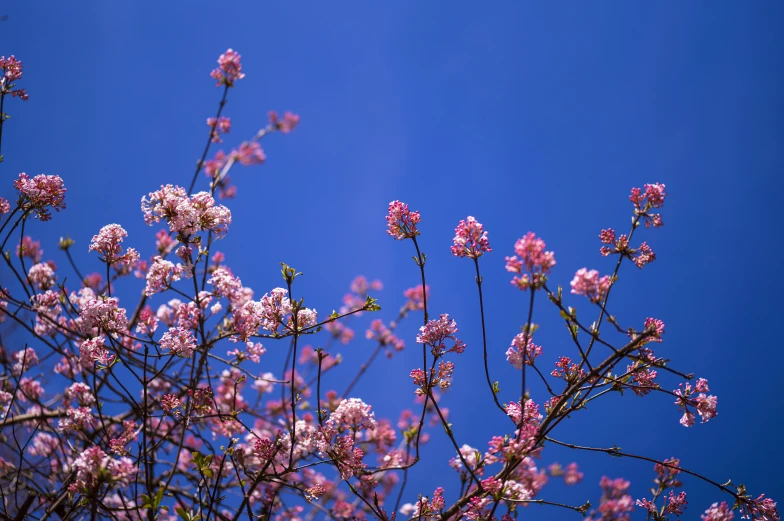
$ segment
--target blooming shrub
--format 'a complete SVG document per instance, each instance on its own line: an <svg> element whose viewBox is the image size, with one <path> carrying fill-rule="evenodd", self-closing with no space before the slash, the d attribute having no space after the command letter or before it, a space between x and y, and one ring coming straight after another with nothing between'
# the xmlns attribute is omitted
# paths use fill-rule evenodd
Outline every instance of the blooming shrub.
<svg viewBox="0 0 784 521"><path fill-rule="evenodd" d="M397 241L410 241L421 284L406 290L396 319L373 318L363 336L376 346L342 394L328 388L328 372L343 359L326 351L356 340L350 319L381 310L372 294L383 287L380 281L355 278L336 312L318 314L299 293L298 271L282 262L281 285L261 294L244 285L214 246L231 232L232 213L216 200L238 195L227 174L235 166L261 165L267 157L259 142L269 134L294 132L300 117L272 112L265 128L230 152L218 151L208 160L210 149L230 132L231 120L222 113L227 95L245 76L239 54L229 48L210 75L223 91L218 112L208 119L208 143L189 186L162 184L141 197L141 219L157 229L155 244L145 249L116 222L100 227L86 248L105 269L83 276L68 251L77 244L67 237L58 244L72 263L64 269L45 259L40 243L24 233L27 220L48 221L67 205L65 182L58 176L17 174L17 201L0 199L0 249L3 253L0 319L20 330L25 345L0 344L0 508L3 519L43 518L235 520L241 517L283 520L340 519L509 520L521 517L525 506L536 504L571 510L595 520L677 519L689 508L684 480L707 481L724 500L705 507L702 520L779 519L774 499L751 495L742 484L720 483L684 467L676 457L662 461L613 448L580 446L554 438L554 428L605 394L627 390L645 399L664 394L684 428L711 421L718 415L718 401L705 379L684 374L659 355L666 324L651 316L641 325L623 327L606 309L620 269L630 262L642 270L657 258L651 247L634 236L664 226L660 212L668 196L663 183L631 189L632 228L625 235L606 228L599 233L602 256L618 256L612 274L585 267L575 272L569 296L549 280L557 257L533 231L504 248L511 285L523 292L528 318L504 350L487 346L480 259L492 253L489 234L473 215L458 223L450 250L455 257L471 259L476 274L485 367L476 376L491 408L481 413L501 415L507 426L478 448L460 442L460 426L449 423L448 391L465 350L481 348L461 341L459 324L445 312L436 315L428 305L427 258L421 248L423 214L396 200L387 208L387 233ZM597 504L572 505L546 493L553 480L576 486L584 477L576 463L547 462L551 445L647 462L656 474L650 496L633 498L627 479L602 477ZM382 353L391 358L409 346L421 353L421 365L410 369L412 409L404 408L396 422L378 417L371 404L349 394ZM418 470L432 429L443 429L455 454L440 470L426 469L439 485L427 496L408 487L407 474ZM550 309L563 319L572 343L557 347L535 344L534 314ZM492 380L487 358L505 358L519 375L512 401L501 403L499 382ZM1 56L0 97L28 98L14 83L22 78L22 62ZM264 355L271 349L288 349L286 369L278 374L264 368ZM402 320L423 320L415 339L403 338L397 330ZM567 301L596 310L599 319L589 325ZM547 396L529 395L530 377L542 380ZM542 367L541 353L558 350L555 368ZM135 284L142 296L135 302L117 289ZM305 343L320 334L329 348L315 348ZM208 177L207 191L194 191L200 175ZM676 388L660 379L664 375L679 380Z"/></svg>

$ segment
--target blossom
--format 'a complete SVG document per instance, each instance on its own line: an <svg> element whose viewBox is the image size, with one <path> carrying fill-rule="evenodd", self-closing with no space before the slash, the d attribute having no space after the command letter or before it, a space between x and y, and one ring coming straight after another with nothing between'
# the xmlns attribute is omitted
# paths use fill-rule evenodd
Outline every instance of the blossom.
<svg viewBox="0 0 784 521"><path fill-rule="evenodd" d="M222 116L218 118L213 117L207 118L207 125L211 128L212 136L212 143L221 143L222 139L220 138L220 134L229 133L231 128L231 121L229 117L224 117Z"/></svg>
<svg viewBox="0 0 784 521"><path fill-rule="evenodd" d="M507 361L517 369L521 369L523 364L529 365L533 365L534 361L542 352L541 346L535 345L529 335L520 332L512 341L511 347L506 351Z"/></svg>
<svg viewBox="0 0 784 521"><path fill-rule="evenodd" d="M161 189L150 193L141 199L141 206L145 221L148 225L157 222L164 221L168 222L170 230L174 232L189 235L204 231L213 232L218 239L225 235L231 222L231 212L224 206L215 204L214 198L207 192L200 192L189 197L182 187L162 184Z"/></svg>
<svg viewBox="0 0 784 521"><path fill-rule="evenodd" d="M446 352L455 352L459 354L463 352L465 348L465 344L454 336L458 329L454 320L450 318L448 314L441 314L439 319L431 320L425 325L420 327L420 331L416 338L417 343L428 344L433 348L434 353L443 354ZM447 350L444 341L453 340L453 346Z"/></svg>
<svg viewBox="0 0 784 521"><path fill-rule="evenodd" d="M405 341L399 338L385 325L381 319L376 319L371 322L370 327L366 332L366 339L377 339L380 345L390 347L396 351L402 351L405 347Z"/></svg>
<svg viewBox="0 0 784 521"><path fill-rule="evenodd" d="M73 463L73 468L76 472L76 479L68 488L70 492L88 493L97 489L104 482L121 486L127 486L137 470L131 459L124 457L117 459L110 458L99 446L93 446L82 452Z"/></svg>
<svg viewBox="0 0 784 521"><path fill-rule="evenodd" d="M410 212L408 205L396 200L389 203L387 222L388 234L397 240L412 238L418 235L417 224L422 220L418 211Z"/></svg>
<svg viewBox="0 0 784 521"><path fill-rule="evenodd" d="M688 381L685 385L680 383L680 388L672 392L678 397L674 403L684 410L684 415L679 422L686 427L694 425L695 415L688 407L693 407L701 417L703 423L708 421L717 415L717 396L705 394L709 391L707 380L701 378L697 380L694 389Z"/></svg>
<svg viewBox="0 0 784 521"><path fill-rule="evenodd" d="M574 277L570 284L572 288L571 293L587 297L592 303L600 303L609 290L612 284L612 277L605 275L600 278L597 270L587 270L587 268L581 268L576 272Z"/></svg>
<svg viewBox="0 0 784 521"><path fill-rule="evenodd" d="M63 185L63 181L58 175L48 175L40 174L31 179L24 173L20 173L13 186L20 192L18 204L20 208L26 211L34 211L36 216L43 221L51 220L50 207L57 211L66 207L64 200L66 190Z"/></svg>
<svg viewBox="0 0 784 521"><path fill-rule="evenodd" d="M119 224L110 224L103 227L97 235L93 236L88 251L95 251L102 255L101 260L109 264L121 263L128 265L133 264L139 260L139 254L133 248L129 248L125 254L122 254L122 248L121 244L123 240L128 234Z"/></svg>
<svg viewBox="0 0 784 521"><path fill-rule="evenodd" d="M40 246L40 241L35 241L29 236L25 235L20 244L17 245L16 251L18 256L31 259L35 263L41 262L44 251Z"/></svg>
<svg viewBox="0 0 784 521"><path fill-rule="evenodd" d="M406 289L403 294L407 299L403 309L407 311L416 310L424 310L424 302L426 297L430 297L430 286L425 284L424 291L421 285Z"/></svg>
<svg viewBox="0 0 784 521"><path fill-rule="evenodd" d="M28 347L15 353L14 358L16 362L12 367L12 373L15 375L20 375L26 371L31 367L38 364L39 360L35 351L33 348Z"/></svg>
<svg viewBox="0 0 784 521"><path fill-rule="evenodd" d="M701 521L730 521L734 519L734 514L726 502L714 503L701 515Z"/></svg>
<svg viewBox="0 0 784 521"><path fill-rule="evenodd" d="M345 426L356 432L362 429L373 429L377 426L373 411L371 412L372 407L356 397L342 400L338 406L326 422L329 427L337 430Z"/></svg>
<svg viewBox="0 0 784 521"><path fill-rule="evenodd" d="M47 290L54 286L56 282L56 276L51 266L47 263L39 263L32 266L31 267L28 272L28 278L32 285L41 290Z"/></svg>
<svg viewBox="0 0 784 521"><path fill-rule="evenodd" d="M192 332L181 327L176 327L168 330L162 337L160 341L161 348L169 350L172 354L186 358L190 358L196 348L196 340Z"/></svg>
<svg viewBox="0 0 784 521"><path fill-rule="evenodd" d="M115 355L109 353L104 346L105 339L101 336L86 340L81 343L79 348L80 358L80 362L83 367L91 367L94 362L107 367L111 365L114 360Z"/></svg>
<svg viewBox="0 0 784 521"><path fill-rule="evenodd" d="M218 60L218 68L214 69L210 74L213 79L217 80L217 86L224 85L228 87L234 86L234 81L245 78L245 74L242 71L242 66L240 62L241 55L229 48L224 54L221 54Z"/></svg>
<svg viewBox="0 0 784 521"><path fill-rule="evenodd" d="M4 94L9 94L13 97L18 97L24 101L29 99L25 89L11 89L15 86L14 82L22 77L23 73L23 63L12 55L7 58L4 56L0 56L0 68L4 72L0 78L0 91Z"/></svg>
<svg viewBox="0 0 784 521"><path fill-rule="evenodd" d="M172 283L180 279L185 274L185 270L182 264L175 265L159 256L153 258L153 263L146 276L146 282L145 295L150 296L168 289Z"/></svg>
<svg viewBox="0 0 784 521"><path fill-rule="evenodd" d="M238 162L245 166L256 164L261 164L266 160L266 156L259 143L254 141L249 142L244 142L239 146L238 150L234 153Z"/></svg>
<svg viewBox="0 0 784 521"><path fill-rule="evenodd" d="M763 493L755 500L747 500L743 505L742 510L744 514L740 519L755 519L763 521L780 521L780 517L776 507L777 503L770 498L765 498Z"/></svg>
<svg viewBox="0 0 784 521"><path fill-rule="evenodd" d="M511 257L505 257L507 272L519 274L514 276L511 283L515 286L524 291L531 287L537 290L546 279L546 275L556 263L553 251L545 251L546 245L542 239L537 237L533 232L529 232L523 237L517 240L514 247L516 255Z"/></svg>
<svg viewBox="0 0 784 521"><path fill-rule="evenodd" d="M284 114L281 120L275 111L269 111L268 116L270 125L277 130L285 134L286 134L294 130L300 121L300 116L287 111Z"/></svg>
<svg viewBox="0 0 784 521"><path fill-rule="evenodd" d="M646 227L659 227L663 225L660 214L652 213L649 210L663 207L666 195L664 184L654 183L656 184L645 184L642 190L639 188L632 188L629 198L635 208L635 214L641 217Z"/></svg>
<svg viewBox="0 0 784 521"><path fill-rule="evenodd" d="M6 214L10 212L10 204L6 198L0 197L0 215L2 215Z"/></svg>
<svg viewBox="0 0 784 521"><path fill-rule="evenodd" d="M128 321L125 308L118 307L118 299L111 297L105 297L101 296L99 299L92 298L85 301L81 307L80 314L82 329L88 332L94 328L98 328L109 333L118 333L126 330Z"/></svg>
<svg viewBox="0 0 784 521"><path fill-rule="evenodd" d="M455 230L455 235L451 249L454 256L472 258L476 259L485 253L492 251L487 236L487 232L483 230L483 225L476 221L474 217L468 216L466 220L461 220Z"/></svg>

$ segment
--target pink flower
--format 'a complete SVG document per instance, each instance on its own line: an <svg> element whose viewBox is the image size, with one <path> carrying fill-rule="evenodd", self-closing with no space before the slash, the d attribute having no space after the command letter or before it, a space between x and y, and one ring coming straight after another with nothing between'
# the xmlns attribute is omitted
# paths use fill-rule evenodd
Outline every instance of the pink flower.
<svg viewBox="0 0 784 521"><path fill-rule="evenodd" d="M740 519L754 519L764 521L780 521L780 517L776 507L777 503L770 498L765 498L763 493L755 500L751 500L744 503L742 507L742 510L744 514Z"/></svg>
<svg viewBox="0 0 784 521"><path fill-rule="evenodd" d="M371 322L370 329L367 330L365 335L367 339L377 339L381 345L390 347L396 351L402 351L405 347L404 341L396 336L391 330L384 325L381 319L376 319Z"/></svg>
<svg viewBox="0 0 784 521"><path fill-rule="evenodd" d="M300 121L300 116L287 111L281 120L275 111L269 111L268 116L270 125L282 133L286 134L294 130Z"/></svg>
<svg viewBox="0 0 784 521"><path fill-rule="evenodd" d="M102 297L88 300L82 305L80 312L81 323L83 331L90 332L93 328L97 328L110 334L119 333L126 330L128 322L125 309L118 306L118 300L115 298Z"/></svg>
<svg viewBox="0 0 784 521"><path fill-rule="evenodd" d="M647 264L654 261L656 258L655 254L647 244L646 242L643 242L637 250L634 250L634 255L631 257L636 266L641 269Z"/></svg>
<svg viewBox="0 0 784 521"><path fill-rule="evenodd" d="M418 211L411 212L406 204L399 201L392 201L389 205L387 218L386 216L388 232L387 233L395 239L399 240L416 237L419 233L416 226L420 222L421 218Z"/></svg>
<svg viewBox="0 0 784 521"><path fill-rule="evenodd" d="M546 245L542 238L537 238L533 232L529 232L515 243L515 256L505 258L507 272L519 274L514 276L511 283L515 286L524 291L530 287L537 290L546 279L546 275L556 263L553 252L545 251Z"/></svg>
<svg viewBox="0 0 784 521"><path fill-rule="evenodd" d="M122 254L122 248L121 244L126 236L127 238L127 233L119 224L110 224L103 227L98 234L93 237L90 245L88 251L95 251L102 255L101 260L109 264L121 263L127 265L135 264L139 259L139 254L133 248L129 248L126 253Z"/></svg>
<svg viewBox="0 0 784 521"><path fill-rule="evenodd" d="M649 210L663 207L664 201L666 196L665 189L665 184L645 184L642 191L640 188L633 188L629 197L635 208L635 214L640 215L644 222L646 227L659 227L663 225L660 214L650 213Z"/></svg>
<svg viewBox="0 0 784 521"><path fill-rule="evenodd" d="M424 303L425 297L430 298L430 289L429 285L425 285L425 291L423 292L422 286L420 285L405 290L403 294L407 299L403 309L408 311L415 310L424 310Z"/></svg>
<svg viewBox="0 0 784 521"><path fill-rule="evenodd" d="M4 72L0 80L0 91L4 94L9 94L13 97L18 97L24 101L28 100L28 96L25 89L11 89L15 86L14 82L22 77L23 71L22 62L11 55L10 57L0 56L0 68Z"/></svg>
<svg viewBox="0 0 784 521"><path fill-rule="evenodd" d="M734 514L725 501L720 504L718 503L713 503L701 516L701 521L730 521L734 519Z"/></svg>
<svg viewBox="0 0 784 521"><path fill-rule="evenodd" d="M66 190L63 185L63 181L59 176L40 174L31 179L24 173L20 173L17 180L13 182L15 187L20 193L20 197L18 203L19 207L26 211L34 211L37 217L44 221L51 220L51 215L49 208L53 208L56 212L66 207L64 201L65 194Z"/></svg>
<svg viewBox="0 0 784 521"><path fill-rule="evenodd" d="M230 48L225 53L220 55L218 62L219 66L210 73L210 76L218 82L216 86L225 85L231 88L236 80L242 79L246 76L242 71L242 66L240 62L241 56Z"/></svg>
<svg viewBox="0 0 784 521"><path fill-rule="evenodd" d="M0 197L0 215L2 215L6 214L10 212L10 204L6 198Z"/></svg>
<svg viewBox="0 0 784 521"><path fill-rule="evenodd" d="M579 295L586 296L592 303L600 303L609 290L612 284L612 280L610 276L603 276L599 279L599 273L595 270L587 270L587 268L581 268L576 273L574 278L570 284L572 288L571 293Z"/></svg>
<svg viewBox="0 0 784 521"><path fill-rule="evenodd" d="M690 427L694 424L695 414L689 410L689 407L693 407L701 417L703 423L708 421L717 415L717 396L704 394L709 391L707 380L700 378L696 383L693 389L690 383L680 384L680 388L673 391L678 397L674 403L684 410L684 415L679 422L686 427Z"/></svg>
<svg viewBox="0 0 784 521"><path fill-rule="evenodd" d="M40 263L32 266L31 267L28 272L28 278L33 285L38 289L43 290L47 290L54 286L56 282L56 276L50 265L47 263Z"/></svg>
<svg viewBox="0 0 784 521"><path fill-rule="evenodd" d="M80 362L83 367L92 367L94 362L106 367L110 366L114 360L115 355L111 354L105 349L104 344L105 339L99 336L82 342L79 349L80 357Z"/></svg>
<svg viewBox="0 0 784 521"><path fill-rule="evenodd" d="M361 399L355 398L343 399L338 406L326 422L329 427L336 430L340 430L344 428L348 428L355 432L364 429L374 429L376 425L374 414L370 405L364 403Z"/></svg>
<svg viewBox="0 0 784 521"><path fill-rule="evenodd" d="M164 333L160 341L161 348L168 350L175 355L186 358L190 358L196 348L196 340L192 332L181 327L175 327Z"/></svg>
<svg viewBox="0 0 784 521"><path fill-rule="evenodd" d="M220 138L220 134L225 134L230 132L231 126L231 121L229 117L225 117L221 116L220 118L211 117L207 119L207 125L212 129L212 142L217 143L221 143L222 139Z"/></svg>
<svg viewBox="0 0 784 521"><path fill-rule="evenodd" d="M163 291L169 288L173 282L179 280L182 276L187 274L183 266L179 264L175 266L172 262L165 260L159 256L153 258L153 264L148 272L146 276L146 282L145 295L150 296Z"/></svg>
<svg viewBox="0 0 784 521"><path fill-rule="evenodd" d="M523 347L527 336L523 333L519 333L512 341L511 347L506 351L507 361L517 369L521 369L523 364L529 365L533 365L534 361L542 352L542 348L534 344L529 334L527 341L527 347Z"/></svg>
<svg viewBox="0 0 784 521"><path fill-rule="evenodd" d="M469 216L465 221L461 220L456 229L451 250L454 256L472 258L476 259L485 253L492 251L487 236L487 232L483 230L483 225L476 221L475 217Z"/></svg>
<svg viewBox="0 0 784 521"><path fill-rule="evenodd" d="M40 246L40 241L34 241L30 236L24 236L20 244L17 245L17 255L22 257L31 259L35 263L39 263L43 255L44 251Z"/></svg>
<svg viewBox="0 0 784 521"><path fill-rule="evenodd" d="M163 221L169 222L170 231L188 235L194 234L200 231L209 231L215 233L217 239L225 235L231 222L231 212L224 206L215 204L214 198L208 192L201 192L189 197L183 188L177 186L167 185L157 191L149 193L147 197L142 198L141 206L146 224Z"/></svg>
<svg viewBox="0 0 784 521"><path fill-rule="evenodd" d="M455 352L459 354L463 352L465 348L465 344L454 336L458 329L454 320L450 318L448 314L441 314L438 320L431 320L425 325L420 328L420 331L416 338L417 343L427 344L433 348L433 352L439 356L447 352ZM444 343L447 339L453 341L453 345L449 350Z"/></svg>
<svg viewBox="0 0 784 521"><path fill-rule="evenodd" d="M256 164L261 164L266 160L266 156L259 143L254 141L249 142L244 142L240 145L238 150L234 153L238 162L245 166Z"/></svg>

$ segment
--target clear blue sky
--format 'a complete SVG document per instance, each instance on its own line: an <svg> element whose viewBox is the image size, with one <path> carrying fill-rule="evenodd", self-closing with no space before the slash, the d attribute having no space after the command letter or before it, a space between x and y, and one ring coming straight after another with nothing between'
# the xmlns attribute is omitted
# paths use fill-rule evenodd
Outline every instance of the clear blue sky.
<svg viewBox="0 0 784 521"><path fill-rule="evenodd" d="M265 123L267 109L294 110L303 118L295 133L265 140L266 165L233 171L239 197L229 203L235 222L219 246L236 273L260 295L279 285L280 260L306 273L298 292L322 313L332 311L355 273L384 280L379 299L389 320L402 303L401 290L418 283L411 244L392 241L384 231L386 204L397 198L420 210L433 313L450 312L469 347L456 361L455 385L445 398L459 442L480 447L506 423L489 412L489 397L480 372L481 335L471 262L450 257L449 247L456 222L471 214L486 225L494 251L482 259L487 293L491 368L506 401L516 398L516 376L502 355L525 320L526 298L510 286L502 262L519 236L534 230L557 253L552 281L567 286L578 267L610 271L614 261L599 256L598 232L608 227L626 231L630 217L629 188L653 181L668 185L663 229L642 232L659 259L643 271L626 264L610 306L624 324L639 326L647 315L664 319L668 329L659 353L680 368L707 378L720 401L717 419L685 430L669 397L616 395L576 416L555 434L563 440L625 449L659 458L679 456L683 465L723 482L730 478L784 502L784 456L780 448L781 296L779 203L784 162L783 4L775 1L715 2L639 2L486 3L464 2L180 2L0 3L0 54L14 54L24 62L29 102L11 101L3 137L2 196L18 172L59 174L66 180L68 210L30 230L57 261L56 238L70 234L85 272L99 269L97 258L86 255L89 239L104 223L119 222L131 233L127 243L150 256L155 229L144 226L138 199L163 183L187 185L206 138L205 118L214 115L220 93L208 75L220 53L230 46L242 54L246 76L231 93L226 112L234 124L225 146L235 146ZM410 350L392 361L384 361L356 390L382 416L396 417L401 397L414 396L407 373L418 364L413 320L402 328ZM629 477L635 499L644 496L653 477L651 465L601 457L581 457L585 482L566 491L554 484L542 497L598 502L600 475ZM452 453L439 432L409 490L409 501L441 484L453 495L460 485L446 462ZM545 368L573 349L554 309L541 299L535 315ZM689 519L695 519L710 503L729 498L688 479ZM347 367L331 376L337 389L373 347L361 339L342 351ZM532 507L530 519L574 519L577 514ZM568 462L578 455L548 447L543 460ZM270 346L263 370L279 371L279 348ZM569 303L587 311L587 303L575 296ZM533 399L544 400L543 389L532 385Z"/></svg>

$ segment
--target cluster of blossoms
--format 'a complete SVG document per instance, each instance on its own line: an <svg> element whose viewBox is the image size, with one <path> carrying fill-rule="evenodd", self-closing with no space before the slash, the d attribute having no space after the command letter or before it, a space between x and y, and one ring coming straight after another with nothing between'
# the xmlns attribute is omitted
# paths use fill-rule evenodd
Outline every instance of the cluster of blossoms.
<svg viewBox="0 0 784 521"><path fill-rule="evenodd" d="M572 289L571 293L587 297L593 303L600 303L608 293L613 281L612 277L607 275L600 277L598 270L587 270L587 268L581 268L576 272L574 277L570 284Z"/></svg>
<svg viewBox="0 0 784 521"><path fill-rule="evenodd" d="M716 416L717 397L713 395L706 395L710 390L706 379L700 378L692 389L691 383L680 384L680 388L673 391L678 397L674 403L685 411L680 421L683 426L688 427L694 425L695 415L688 407L693 407L701 417L703 423L708 421Z"/></svg>
<svg viewBox="0 0 784 521"><path fill-rule="evenodd" d="M448 314L441 314L438 319L428 321L428 323L420 328L420 331L416 338L417 343L425 344L431 346L434 356L439 357L448 352L462 353L465 348L465 344L454 336L458 330L456 323ZM452 341L452 346L447 349L446 340Z"/></svg>
<svg viewBox="0 0 784 521"><path fill-rule="evenodd" d="M134 265L139 259L139 254L134 248L129 248L124 254L122 251L122 244L123 240L128 234L119 224L110 224L103 227L98 234L93 237L89 247L89 251L97 251L101 256L101 260L109 264L115 264Z"/></svg>
<svg viewBox="0 0 784 521"><path fill-rule="evenodd" d="M387 218L387 233L395 239L400 240L416 237L420 233L417 229L417 224L421 221L421 217L418 211L410 211L408 205L397 200L389 203Z"/></svg>
<svg viewBox="0 0 784 521"><path fill-rule="evenodd" d="M214 198L208 192L200 192L189 197L185 189L178 186L166 185L159 190L150 193L141 199L141 206L145 221L148 225L163 221L167 222L171 231L185 237L204 231L213 233L217 239L225 236L231 223L231 212L224 206L215 204Z"/></svg>
<svg viewBox="0 0 784 521"><path fill-rule="evenodd" d="M280 132L286 134L294 130L300 122L300 116L288 111L285 112L282 118L274 111L269 111L268 113L269 123L271 127Z"/></svg>
<svg viewBox="0 0 784 521"><path fill-rule="evenodd" d="M51 219L50 207L59 212L66 207L64 200L66 190L63 181L59 176L39 174L32 178L21 172L14 184L19 193L18 207L26 212L34 212L35 216L44 222Z"/></svg>
<svg viewBox="0 0 784 521"><path fill-rule="evenodd" d="M541 346L535 345L532 340L530 334L523 332L515 336L512 341L511 346L506 352L507 361L517 369L521 369L524 364L533 366L535 360L542 352Z"/></svg>
<svg viewBox="0 0 784 521"><path fill-rule="evenodd" d="M73 468L76 472L76 479L68 488L71 493L82 493L86 495L96 492L102 484L118 486L127 486L137 470L131 459L126 457L114 459L109 456L98 446L93 446L82 452L73 463Z"/></svg>
<svg viewBox="0 0 784 521"><path fill-rule="evenodd" d="M633 188L629 197L635 208L635 214L642 218L646 227L659 227L663 225L662 219L660 214L650 212L651 209L657 209L663 207L666 195L665 190L665 185L657 183L655 184L645 184L643 189L637 188Z"/></svg>
<svg viewBox="0 0 784 521"><path fill-rule="evenodd" d="M236 80L242 79L246 76L242 71L242 66L240 62L241 55L229 48L224 54L221 54L218 60L218 67L211 72L210 76L217 81L216 86L225 85L228 87L233 87Z"/></svg>
<svg viewBox="0 0 784 521"><path fill-rule="evenodd" d="M485 253L492 251L488 241L487 232L483 230L483 225L476 221L474 217L470 216L465 220L461 220L455 230L455 235L451 249L454 256L471 258L476 259Z"/></svg>
<svg viewBox="0 0 784 521"><path fill-rule="evenodd" d="M228 117L222 116L218 118L214 117L208 118L206 122L211 129L211 139L213 143L222 143L221 134L226 134L230 132L231 126L231 119Z"/></svg>
<svg viewBox="0 0 784 521"><path fill-rule="evenodd" d="M14 89L14 82L22 78L23 70L23 66L21 61L17 59L12 55L7 58L4 56L0 56L0 69L3 73L0 79L0 95L5 96L7 93L13 97L18 97L24 101L28 100L28 96L25 89ZM3 114L1 117L6 117Z"/></svg>
<svg viewBox="0 0 784 521"><path fill-rule="evenodd" d="M523 237L517 240L514 247L516 255L505 257L507 271L516 274L510 283L524 291L530 287L535 290L541 287L546 281L546 276L556 263L553 251L545 251L546 245L542 239L537 237L533 232L529 232Z"/></svg>

